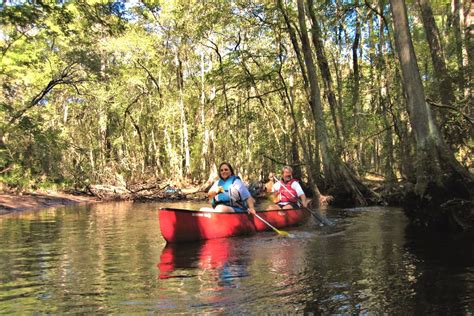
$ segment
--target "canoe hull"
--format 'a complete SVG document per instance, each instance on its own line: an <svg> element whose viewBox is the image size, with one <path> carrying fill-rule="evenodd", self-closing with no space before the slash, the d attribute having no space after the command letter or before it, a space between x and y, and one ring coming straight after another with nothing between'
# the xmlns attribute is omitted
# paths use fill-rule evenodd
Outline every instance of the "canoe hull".
<svg viewBox="0 0 474 316"><path fill-rule="evenodd" d="M271 229L261 221L252 215L245 213L228 213L206 212L178 209L163 208L159 210L159 221L162 234L166 241L171 242L182 242L202 240L254 234L254 233ZM309 217L308 212L299 209L287 210L263 211L257 213L263 218L277 228L281 228L298 225L304 223Z"/></svg>

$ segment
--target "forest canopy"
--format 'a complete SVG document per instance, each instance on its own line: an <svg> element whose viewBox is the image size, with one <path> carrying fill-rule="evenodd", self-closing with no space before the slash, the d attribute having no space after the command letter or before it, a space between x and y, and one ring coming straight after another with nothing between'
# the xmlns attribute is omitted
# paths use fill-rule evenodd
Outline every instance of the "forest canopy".
<svg viewBox="0 0 474 316"><path fill-rule="evenodd" d="M326 192L340 185L362 204L365 188L358 180L370 173L389 182L405 181L416 182L416 141L409 116L389 2L384 0L322 1L244 1L89 1L3 1L0 12L0 78L2 92L0 96L0 174L4 185L29 189L45 186L83 187L91 183L125 184L166 178L178 181L206 181L218 162L229 160L246 179L263 179L268 172L278 171L283 164L293 165L298 175ZM473 130L472 97L472 23L468 22L470 1L439 1L417 0L407 2L408 25L427 104L449 149L463 167L472 167Z"/></svg>

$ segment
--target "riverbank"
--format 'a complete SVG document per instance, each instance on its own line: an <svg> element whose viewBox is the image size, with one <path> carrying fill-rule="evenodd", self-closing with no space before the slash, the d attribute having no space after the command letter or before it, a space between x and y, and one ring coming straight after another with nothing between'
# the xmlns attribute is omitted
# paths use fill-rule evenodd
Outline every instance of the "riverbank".
<svg viewBox="0 0 474 316"><path fill-rule="evenodd" d="M0 190L0 215L17 211L36 210L81 204L94 203L101 201L136 201L145 202L150 201L203 200L207 200L208 185L187 185L180 188L169 184L169 180L162 183L142 184L127 188L108 185L92 185L87 188L90 195L84 194L72 194L59 191L44 190L32 192L16 193L6 190ZM382 197L383 186L380 180L371 179L368 184L372 189L380 194L378 204L388 205L385 199L393 201L399 200L400 191L394 198L385 192L386 196ZM258 198L266 198L263 188L255 184L251 184L252 194ZM322 196L320 204L324 205L331 204L333 196Z"/></svg>
<svg viewBox="0 0 474 316"><path fill-rule="evenodd" d="M36 210L50 208L55 208L64 206L91 203L95 203L99 201L97 198L85 195L76 195L59 192L37 191L39 192L18 194L6 192L0 192L0 215L18 211L32 210Z"/></svg>
<svg viewBox="0 0 474 316"><path fill-rule="evenodd" d="M0 215L18 211L37 210L73 205L92 203L103 201L138 201L142 202L161 201L170 201L183 200L196 201L207 200L207 193L208 187L204 188L196 185L183 188L178 188L168 185L155 185L151 186L141 185L137 188L132 190L126 188L107 185L95 185L88 188L90 195L84 194L72 194L59 191L39 191L18 193L0 190ZM256 188L255 194L261 198L265 198L265 194ZM327 200L322 201L325 206L331 201L332 197L328 195Z"/></svg>

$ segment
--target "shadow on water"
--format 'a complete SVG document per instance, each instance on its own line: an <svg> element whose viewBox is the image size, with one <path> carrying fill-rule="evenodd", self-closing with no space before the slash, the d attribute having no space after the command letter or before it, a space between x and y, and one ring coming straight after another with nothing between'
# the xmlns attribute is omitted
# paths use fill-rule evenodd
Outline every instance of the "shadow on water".
<svg viewBox="0 0 474 316"><path fill-rule="evenodd" d="M415 313L450 315L472 314L474 310L474 232L461 233L457 235L425 233L421 233L411 226L406 227L406 242L405 247L407 251L417 258L416 271L417 281L414 286L415 294Z"/></svg>

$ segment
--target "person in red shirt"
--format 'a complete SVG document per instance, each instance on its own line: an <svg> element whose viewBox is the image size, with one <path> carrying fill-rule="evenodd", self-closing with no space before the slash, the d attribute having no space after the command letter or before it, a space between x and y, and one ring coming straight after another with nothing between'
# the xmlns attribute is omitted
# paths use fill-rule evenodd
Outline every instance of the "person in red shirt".
<svg viewBox="0 0 474 316"><path fill-rule="evenodd" d="M303 207L307 207L308 201L304 192L301 186L297 180L293 178L293 169L289 166L285 166L282 170L282 179L274 183L272 190L276 204L272 204L267 208L268 210L281 209L290 209Z"/></svg>

